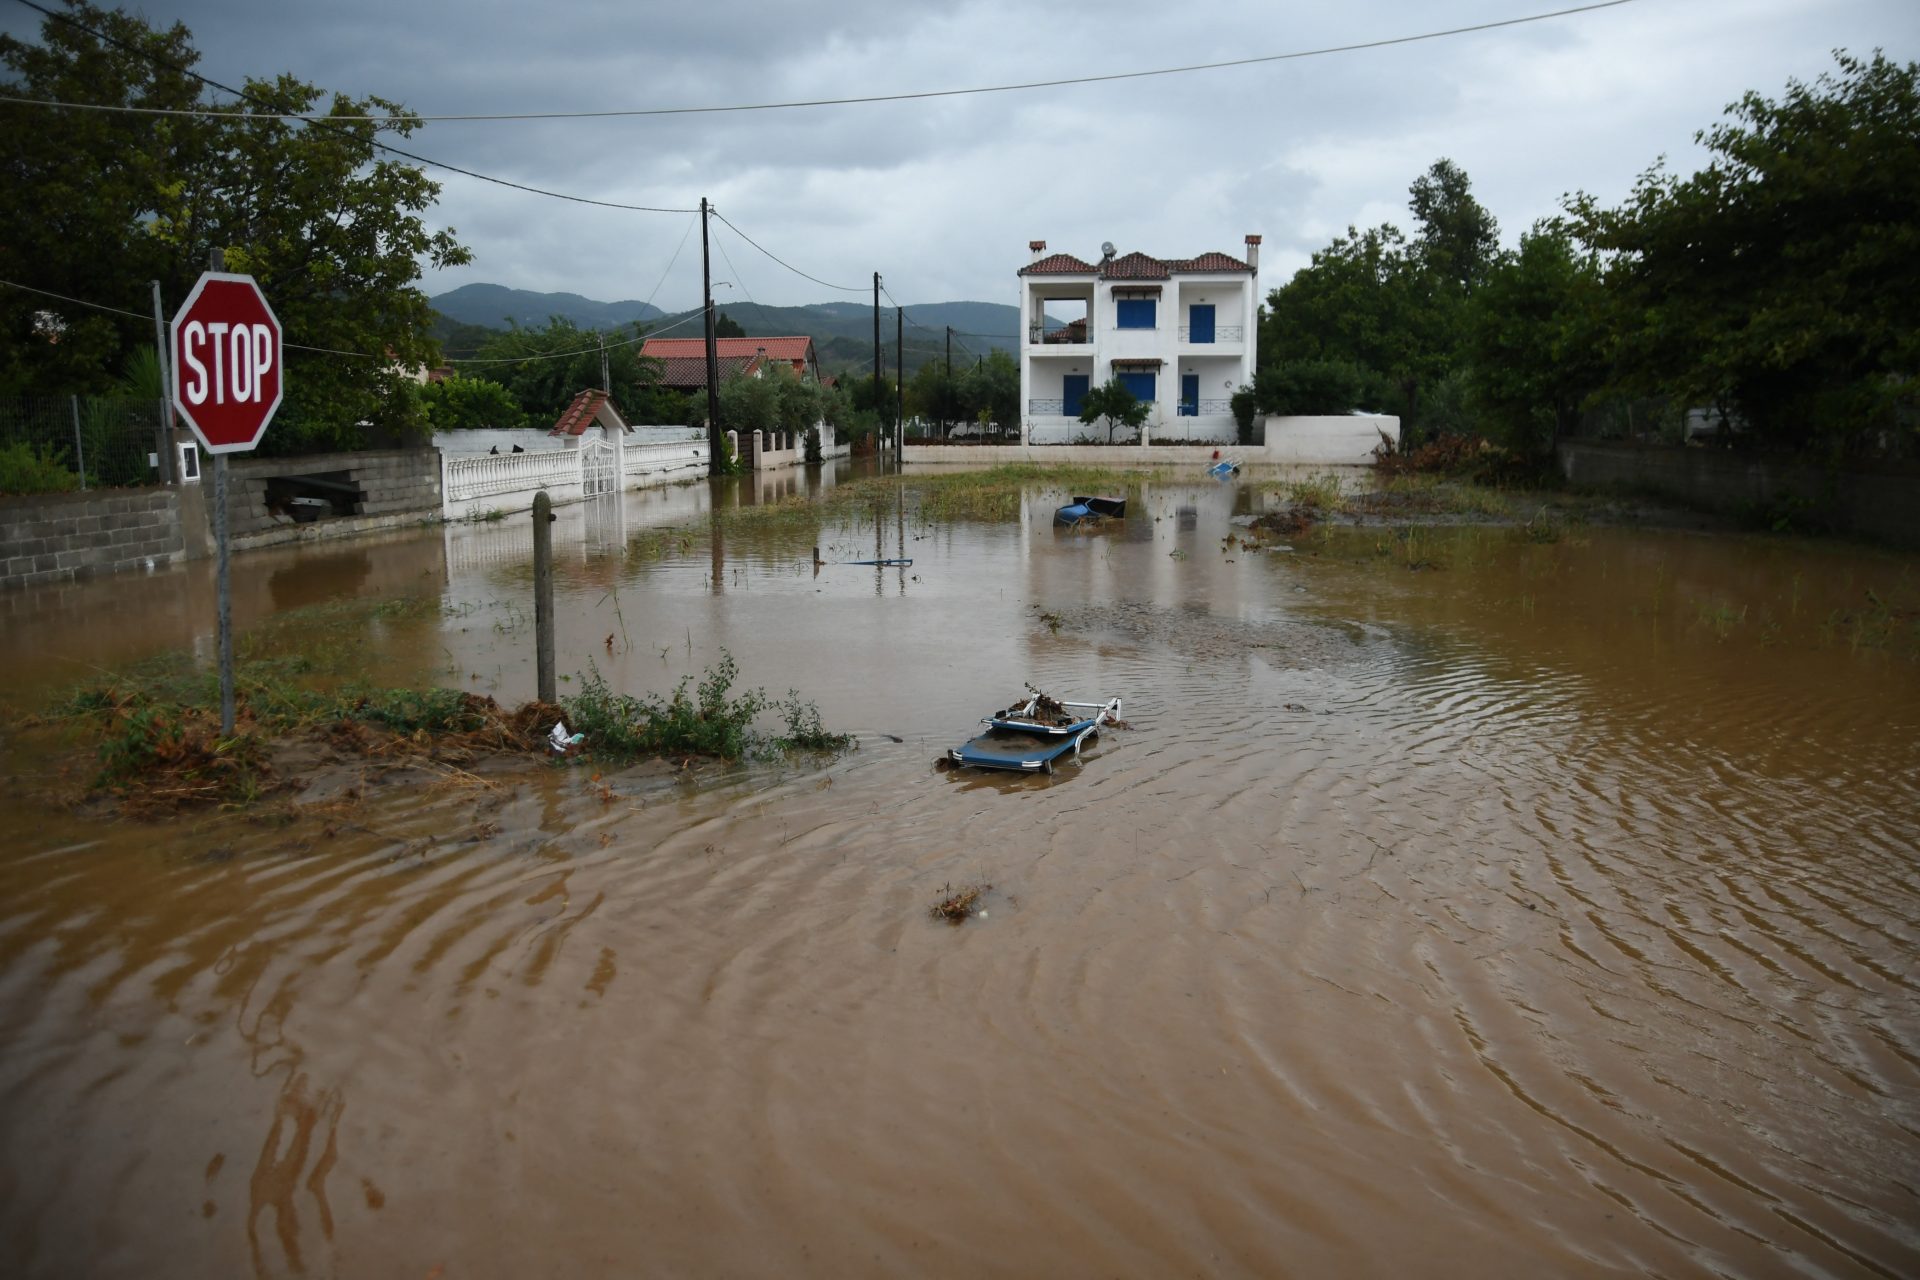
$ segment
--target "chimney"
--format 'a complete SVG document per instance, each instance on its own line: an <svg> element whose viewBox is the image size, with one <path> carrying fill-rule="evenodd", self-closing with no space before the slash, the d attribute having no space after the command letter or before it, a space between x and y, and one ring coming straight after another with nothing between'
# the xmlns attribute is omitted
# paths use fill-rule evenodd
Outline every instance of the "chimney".
<svg viewBox="0 0 1920 1280"><path fill-rule="evenodd" d="M1246 251L1245 259L1250 267L1257 273L1259 264L1259 248L1262 242L1262 236L1258 234L1250 234L1245 237Z"/></svg>
<svg viewBox="0 0 1920 1280"><path fill-rule="evenodd" d="M1043 240L1031 240L1029 246L1031 255L1030 262L1035 263L1041 260L1045 253L1047 243Z"/></svg>

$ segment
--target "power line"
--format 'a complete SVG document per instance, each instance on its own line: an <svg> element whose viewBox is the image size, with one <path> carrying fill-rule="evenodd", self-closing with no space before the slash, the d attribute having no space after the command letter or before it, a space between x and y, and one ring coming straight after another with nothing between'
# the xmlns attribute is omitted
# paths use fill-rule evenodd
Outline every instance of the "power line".
<svg viewBox="0 0 1920 1280"><path fill-rule="evenodd" d="M803 271L786 262L760 245L714 208L712 214L765 256L796 275L827 288L848 293L866 293L866 286L854 287L840 285L822 280Z"/></svg>
<svg viewBox="0 0 1920 1280"><path fill-rule="evenodd" d="M110 306L68 296L7 280L0 280L0 286L13 288L89 308L140 319L151 320L151 315Z"/></svg>
<svg viewBox="0 0 1920 1280"><path fill-rule="evenodd" d="M136 114L220 116L243 120L251 119L296 120L312 126L326 126L338 133L340 123L389 123L422 120L416 116L343 116L261 110L235 117L231 112L219 109L168 109L127 107L123 105L76 103L0 96L0 102ZM429 158L369 138L374 149L421 164L523 192L576 203L638 212L693 213L695 209L642 206L572 195L499 178ZM259 107L268 106L251 91L235 89L180 64L175 64L30 0L17 0L25 6L141 58Z"/></svg>
<svg viewBox="0 0 1920 1280"><path fill-rule="evenodd" d="M443 114L404 117L423 122L491 122L598 119L757 112L899 102L1029 91L1180 75L1306 59L1397 46L1552 20L1627 4L1634 0L1597 0L1597 2L1541 13L1414 34L1260 56L1132 71L993 85L875 95L724 105L621 109L595 111ZM82 109L111 109L155 115L191 115L211 113L187 109L143 108L104 108L89 104L6 97L5 102ZM265 117L312 122L325 120L380 123L402 118L389 115L336 116L313 113L262 113ZM45 13L50 12L29 0L19 1Z"/></svg>
<svg viewBox="0 0 1920 1280"><path fill-rule="evenodd" d="M79 306L150 322L152 314L132 311L65 295L8 280L0 280L0 287L9 287ZM571 351L499 358L454 358L446 360L447 364L484 365L517 364L575 357L579 355L602 350L600 345ZM636 337L611 344L606 349L635 345L683 326L704 313L696 309L669 324ZM287 349L365 359L379 359L384 358L365 352L306 345L283 341L282 345Z"/></svg>
<svg viewBox="0 0 1920 1280"><path fill-rule="evenodd" d="M636 345L683 326L704 315L704 307L687 313L672 323L631 338L603 345L598 344L566 352L533 354L524 356L483 358L471 357L447 360L447 364L478 365L522 364L548 360L567 359L581 355Z"/></svg>
<svg viewBox="0 0 1920 1280"><path fill-rule="evenodd" d="M750 290L746 284L742 275L738 272L725 248L724 243L716 236L713 243L718 247L729 270L736 278L735 282L746 296L748 303L758 309L759 305L753 298Z"/></svg>

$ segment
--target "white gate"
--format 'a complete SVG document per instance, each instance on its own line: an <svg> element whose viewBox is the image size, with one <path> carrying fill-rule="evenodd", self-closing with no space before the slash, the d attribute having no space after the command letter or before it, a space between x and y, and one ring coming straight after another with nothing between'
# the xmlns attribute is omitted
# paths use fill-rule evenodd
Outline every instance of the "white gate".
<svg viewBox="0 0 1920 1280"><path fill-rule="evenodd" d="M619 463L617 446L609 440L586 439L581 444L581 457L583 496L590 497L617 492L619 487Z"/></svg>

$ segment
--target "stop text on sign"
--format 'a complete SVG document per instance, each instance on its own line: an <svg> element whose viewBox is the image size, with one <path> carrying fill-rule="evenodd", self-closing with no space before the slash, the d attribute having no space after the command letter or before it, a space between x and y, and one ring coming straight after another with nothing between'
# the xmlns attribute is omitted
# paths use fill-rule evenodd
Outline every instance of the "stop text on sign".
<svg viewBox="0 0 1920 1280"><path fill-rule="evenodd" d="M173 405L204 448L215 455L254 449L284 396L284 362L281 325L252 276L210 271L202 275L172 321L169 363Z"/></svg>
<svg viewBox="0 0 1920 1280"><path fill-rule="evenodd" d="M179 354L184 370L179 392L191 405L260 402L265 402L279 344L277 335L268 325L191 320L181 327Z"/></svg>

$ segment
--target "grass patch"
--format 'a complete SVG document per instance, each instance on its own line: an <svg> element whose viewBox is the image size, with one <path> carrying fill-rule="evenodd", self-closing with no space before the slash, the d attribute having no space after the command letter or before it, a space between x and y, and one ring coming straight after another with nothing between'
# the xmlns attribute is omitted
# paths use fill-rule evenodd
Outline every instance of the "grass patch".
<svg viewBox="0 0 1920 1280"><path fill-rule="evenodd" d="M692 677L684 678L667 698L616 693L593 665L579 677L580 692L561 700L570 727L585 734L589 749L597 756L628 759L644 756L711 756L734 761L756 750L842 750L851 744L851 737L826 731L816 707L791 690L786 700L775 704L762 689L732 691L739 672L734 658L723 650L718 661L706 669L696 685ZM766 739L755 732L755 719L768 710L780 711L786 732Z"/></svg>

